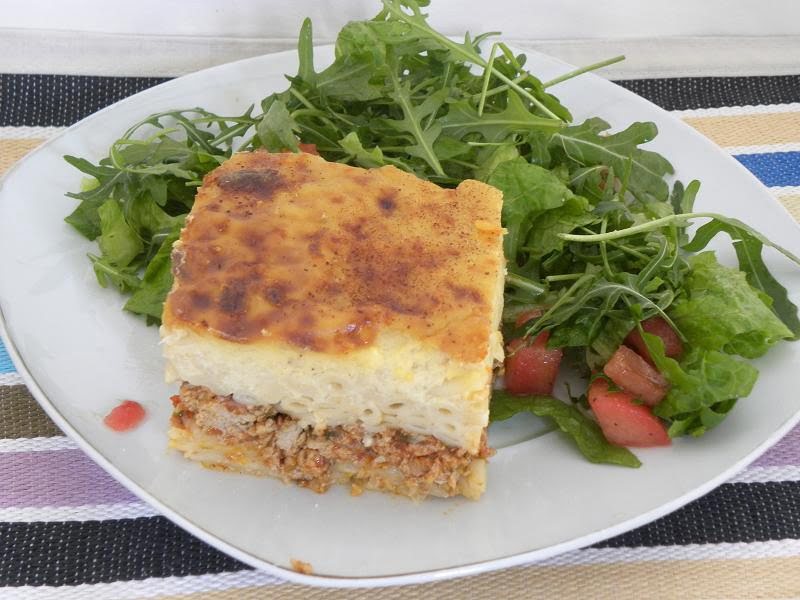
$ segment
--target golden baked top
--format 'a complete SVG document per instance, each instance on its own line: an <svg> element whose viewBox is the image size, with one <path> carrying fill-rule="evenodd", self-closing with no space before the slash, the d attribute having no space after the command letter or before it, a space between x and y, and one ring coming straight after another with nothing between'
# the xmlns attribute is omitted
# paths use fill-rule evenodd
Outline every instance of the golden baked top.
<svg viewBox="0 0 800 600"><path fill-rule="evenodd" d="M165 304L163 320L166 327L188 327L239 343L283 343L318 352L345 353L371 343L380 331L389 328L431 343L458 360L473 362L483 359L488 351L499 271L504 269L500 220L502 193L478 181L464 181L455 189L445 189L392 167L368 170L330 162L309 154L256 152L237 154L206 176L173 254L174 285Z"/></svg>

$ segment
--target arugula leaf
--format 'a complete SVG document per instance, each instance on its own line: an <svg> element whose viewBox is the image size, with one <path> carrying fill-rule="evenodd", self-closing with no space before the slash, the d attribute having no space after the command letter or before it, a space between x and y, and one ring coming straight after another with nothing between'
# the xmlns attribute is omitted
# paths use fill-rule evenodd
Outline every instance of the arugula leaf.
<svg viewBox="0 0 800 600"><path fill-rule="evenodd" d="M461 60L480 66L490 71L493 76L531 102L534 106L548 117L570 120L569 112L549 95L544 93L541 83L532 76L528 78L538 83L538 88L532 91L527 89L481 57L476 48L476 44L467 40L463 43L456 42L432 28L427 22L427 16L421 12L420 8L423 4L414 0L382 0L386 12L399 22L406 23L420 35L438 44L449 51L449 57L451 61ZM557 106L557 113L553 110ZM409 9L410 13L403 9Z"/></svg>
<svg viewBox="0 0 800 600"><path fill-rule="evenodd" d="M365 149L360 140L356 132L351 132L339 141L339 144L355 164L368 168L380 167L386 164L383 154L379 146L369 150Z"/></svg>
<svg viewBox="0 0 800 600"><path fill-rule="evenodd" d="M563 127L562 121L540 117L532 114L515 92L508 92L507 99L507 105L501 112L479 114L477 109L466 99L450 105L448 113L440 120L443 132L451 136L460 138L470 133L478 133L486 140L492 142L504 140L516 133L526 134L535 131L555 131Z"/></svg>
<svg viewBox="0 0 800 600"><path fill-rule="evenodd" d="M396 130L410 135L411 143L405 147L405 153L424 159L437 175L444 175L444 171L433 149L434 143L443 129L440 123L432 123L430 117L436 113L443 103L448 91L444 90L429 95L420 105L414 105L411 97L410 86L407 82L402 84L393 71L390 75L394 90L389 95L399 106L402 110L403 118L396 120L387 120L387 125ZM433 124L426 126L425 122Z"/></svg>
<svg viewBox="0 0 800 600"><path fill-rule="evenodd" d="M611 125L597 117L586 120L583 124L566 128L554 134L551 143L551 151L561 150L569 159L583 166L604 165L611 167L618 173L628 172L627 189L641 200L646 201L649 195L659 201L665 201L669 194L669 189L664 179L666 175L673 173L673 167L665 158L653 152L640 149L638 146L652 140L657 134L657 129L654 123L635 122L623 131L614 134L604 135Z"/></svg>
<svg viewBox="0 0 800 600"><path fill-rule="evenodd" d="M382 79L387 70L384 64L376 62L374 54L370 52L364 52L354 55L345 55L316 76L316 89L327 98L347 102L351 101L368 102L382 97L384 87Z"/></svg>
<svg viewBox="0 0 800 600"><path fill-rule="evenodd" d="M505 420L521 412L529 412L537 416L549 419L563 432L570 436L586 459L594 463L604 463L636 468L642 464L628 449L610 444L604 437L599 425L581 412L578 408L549 396L514 396L499 390L494 390L490 406L490 422Z"/></svg>
<svg viewBox="0 0 800 600"><path fill-rule="evenodd" d="M82 200L72 213L65 218L66 222L71 225L85 237L93 241L101 234L101 227L100 218L98 210L105 200L96 198Z"/></svg>
<svg viewBox="0 0 800 600"><path fill-rule="evenodd" d="M720 265L712 252L704 252L689 258L691 270L686 277L682 293L671 309L670 315L692 346L709 350L716 350L751 358L762 356L773 345L782 339L792 338L793 334L770 309L768 296L759 293L748 284L745 273Z"/></svg>
<svg viewBox="0 0 800 600"><path fill-rule="evenodd" d="M141 281L137 275L139 269L138 265L119 267L112 264L107 260L92 254L87 254L90 260L98 283L101 287L106 288L110 284L114 286L122 293L131 293L140 287Z"/></svg>
<svg viewBox="0 0 800 600"><path fill-rule="evenodd" d="M303 22L298 37L298 54L299 64L297 77L307 84L314 84L316 77L314 66L313 28L311 19L307 17Z"/></svg>
<svg viewBox="0 0 800 600"><path fill-rule="evenodd" d="M133 199L128 208L127 221L132 229L144 240L150 240L154 235L171 230L177 225L182 225L185 217L182 215L173 217L160 207L157 201L152 196L142 195Z"/></svg>
<svg viewBox="0 0 800 600"><path fill-rule="evenodd" d="M275 98L270 104L268 109L255 128L261 144L269 151L278 152L286 150L299 151L298 142L295 133L299 128L283 101Z"/></svg>
<svg viewBox="0 0 800 600"><path fill-rule="evenodd" d="M337 59L356 55L371 54L376 64L382 64L386 61L387 49L390 46L397 55L412 55L442 47L428 37L421 35L407 24L399 21L387 21L373 20L351 22L347 23L338 34L335 49Z"/></svg>
<svg viewBox="0 0 800 600"><path fill-rule="evenodd" d="M795 340L800 339L800 320L797 307L789 300L787 291L771 274L764 263L761 256L762 243L754 238L748 236L733 243L741 270L746 274L748 283L753 287L769 297L772 310L776 314L792 333Z"/></svg>
<svg viewBox="0 0 800 600"><path fill-rule="evenodd" d="M759 372L750 364L714 350L693 349L679 362L665 356L663 342L659 336L640 331L655 365L671 384L668 394L653 410L654 414L672 422L668 431L671 437L687 434L697 436L718 425L733 407L738 398L749 396Z"/></svg>
<svg viewBox="0 0 800 600"><path fill-rule="evenodd" d="M171 268L171 253L173 244L179 237L181 228L179 223L169 235L165 237L158 250L146 268L140 285L126 303L124 309L136 314L146 315L148 324L160 324L164 301L172 286L173 280Z"/></svg>
<svg viewBox="0 0 800 600"><path fill-rule="evenodd" d="M476 162L476 168L474 174L474 178L481 181L486 181L499 165L505 162L513 160L521 156L517 147L512 141L494 146L485 147L478 155ZM469 149L468 145L461 143L462 147ZM448 140L453 138L444 138Z"/></svg>
<svg viewBox="0 0 800 600"><path fill-rule="evenodd" d="M126 221L119 204L116 200L108 200L99 207L98 211L101 233L98 243L103 256L109 263L117 267L127 267L143 250L143 243L136 233Z"/></svg>

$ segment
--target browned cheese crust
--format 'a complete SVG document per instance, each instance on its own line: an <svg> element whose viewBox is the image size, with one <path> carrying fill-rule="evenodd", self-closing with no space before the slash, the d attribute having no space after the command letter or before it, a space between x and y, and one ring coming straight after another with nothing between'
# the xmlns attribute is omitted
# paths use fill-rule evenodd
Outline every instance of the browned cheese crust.
<svg viewBox="0 0 800 600"><path fill-rule="evenodd" d="M320 352L345 353L371 343L382 329L391 328L418 338L465 362L480 361L485 354L491 330L491 295L503 258L496 252L502 199L498 191L477 181L465 181L456 189L444 189L392 167L367 170L329 162L308 154L258 152L238 154L206 176L173 257L175 285L165 305L164 322L167 326L189 327L238 343L279 342Z"/></svg>
<svg viewBox="0 0 800 600"><path fill-rule="evenodd" d="M367 489L396 493L418 499L431 495L444 497L462 494L473 461L486 459L494 452L486 446L485 433L478 455L473 455L462 449L448 447L432 436L413 436L399 429L389 429L367 436L360 425L332 427L320 432L298 426L297 421L268 407L246 406L228 397L217 396L205 388L184 383L178 396L173 397L174 409L171 421L171 445L208 467L257 475L270 475L322 493L335 483L348 483L354 496Z"/></svg>

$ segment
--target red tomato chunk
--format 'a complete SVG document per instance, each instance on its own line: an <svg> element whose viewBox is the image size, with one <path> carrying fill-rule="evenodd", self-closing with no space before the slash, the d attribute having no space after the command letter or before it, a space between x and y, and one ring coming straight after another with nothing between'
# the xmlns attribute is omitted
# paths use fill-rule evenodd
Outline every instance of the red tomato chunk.
<svg viewBox="0 0 800 600"><path fill-rule="evenodd" d="M657 370L631 349L623 345L615 353L604 367L604 372L615 384L650 406L655 406L663 399L669 388L668 382Z"/></svg>
<svg viewBox="0 0 800 600"><path fill-rule="evenodd" d="M298 143L298 148L301 153L306 153L318 156L320 156L315 143ZM281 150L282 153L287 153L291 152L287 147Z"/></svg>
<svg viewBox="0 0 800 600"><path fill-rule="evenodd" d="M609 392L608 382L602 378L598 378L591 385L588 392L588 401L607 440L612 444L629 447L644 447L667 446L672 443L662 422L653 414L648 406L635 403L632 395L624 391Z"/></svg>
<svg viewBox="0 0 800 600"><path fill-rule="evenodd" d="M683 346L681 341L674 329L660 316L656 316L641 322L642 329L646 332L660 337L664 344L665 354L668 358L677 358L683 353ZM642 337L636 328L628 334L625 340L625 344L632 347L643 357L652 364L652 360Z"/></svg>
<svg viewBox="0 0 800 600"><path fill-rule="evenodd" d="M518 395L548 395L552 394L554 384L564 352L560 349L547 349L547 342L550 332L541 332L530 345L525 338L518 338L513 340L508 344L505 365L505 385L508 392Z"/></svg>
<svg viewBox="0 0 800 600"><path fill-rule="evenodd" d="M104 419L104 424L114 431L121 432L130 430L139 425L145 416L145 410L139 403L131 400L125 400L109 412L109 413Z"/></svg>
<svg viewBox="0 0 800 600"><path fill-rule="evenodd" d="M535 308L526 311L519 314L515 322L515 326L518 328L522 327L524 324L531 320L539 317L543 314L543 310L539 308Z"/></svg>
<svg viewBox="0 0 800 600"><path fill-rule="evenodd" d="M300 151L304 153L312 154L318 156L320 155L315 144L311 143L299 143L298 146Z"/></svg>

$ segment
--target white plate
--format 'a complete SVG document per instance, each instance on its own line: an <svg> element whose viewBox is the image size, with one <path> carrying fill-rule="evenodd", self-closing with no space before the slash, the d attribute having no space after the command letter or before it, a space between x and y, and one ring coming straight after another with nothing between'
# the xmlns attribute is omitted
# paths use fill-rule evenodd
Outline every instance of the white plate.
<svg viewBox="0 0 800 600"><path fill-rule="evenodd" d="M354 499L341 487L322 495L271 480L207 471L165 448L172 389L163 384L157 331L119 309L124 301L115 291L98 288L85 254L94 247L62 221L75 205L63 192L79 188L80 175L62 160L64 153L98 159L105 155L110 143L130 124L151 113L170 108L198 106L231 115L286 84L283 74L296 72L295 53L284 53L228 64L172 81L131 97L84 120L28 157L11 171L0 188L0 303L8 348L24 380L51 417L113 476L180 526L244 562L290 580L318 585L365 586L429 581L508 567L592 543L649 522L712 489L774 443L798 418L800 399L796 392L800 344L782 344L756 364L763 372L751 397L742 401L718 429L700 439L680 440L671 448L639 452L644 467L637 470L588 464L558 433L529 439L524 417L491 432L500 449L490 463L488 489L479 503L456 499L418 503L371 492ZM648 102L592 74L554 88L578 121L599 114L618 128L636 120L654 120L662 133L650 147L670 157L681 179L704 181L698 206L744 219L793 251L800 252L800 236L792 219L746 170L684 124ZM109 409L126 397L144 403L150 416L138 429L125 435L111 432L100 422ZM770 266L799 302L800 276L785 259L770 254ZM546 79L569 69L562 62L531 54L532 71ZM310 562L316 575L308 576L290 570L291 558ZM332 58L330 47L318 51L318 63Z"/></svg>

